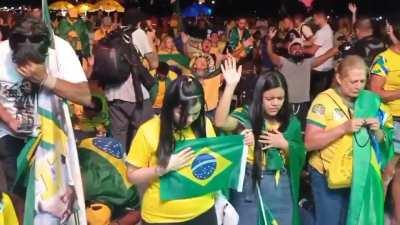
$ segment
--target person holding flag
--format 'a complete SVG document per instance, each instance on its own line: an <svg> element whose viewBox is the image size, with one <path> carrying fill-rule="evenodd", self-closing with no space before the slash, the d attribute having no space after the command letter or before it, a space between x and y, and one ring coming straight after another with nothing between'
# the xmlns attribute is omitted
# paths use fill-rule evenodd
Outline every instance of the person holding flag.
<svg viewBox="0 0 400 225"><path fill-rule="evenodd" d="M54 35L50 27L48 11L44 10L44 22L32 17L21 18L12 31L9 40L0 44L0 101L0 162L4 165L7 181L7 190L16 192L20 195L25 196L21 183L27 181L27 187L24 217L24 224L74 224L78 221L85 221L83 193L74 137L69 114L65 101L68 100L94 109L86 77L72 47L65 41ZM43 7L47 7L47 2L43 0Z"/></svg>
<svg viewBox="0 0 400 225"><path fill-rule="evenodd" d="M205 116L204 107L205 103L203 90L200 83L196 80L190 77L182 76L173 81L166 90L163 106L160 116L156 116L151 119L140 126L132 142L129 153L127 157L128 168L127 175L129 181L137 185L143 191L141 212L142 218L142 224L146 225L153 224L208 225L217 225L217 219L214 206L215 193L209 193L194 197L176 200L162 201L161 196L160 178L170 172L175 171L188 166L195 156L194 151L189 147L175 154L173 154L177 141L209 137L214 137L215 133L212 124Z"/></svg>
<svg viewBox="0 0 400 225"><path fill-rule="evenodd" d="M236 59L229 58L222 67L223 74L226 84L223 94L216 111L215 125L225 131L232 132L238 132L243 131L248 139L254 139L246 142L251 145L247 158L247 165L244 183L243 192L231 191L231 201L239 214L239 224L244 225L266 224L293 225L299 224L298 202L300 175L305 158L305 151L301 133L301 126L298 118L290 116L287 85L283 75L277 71L272 71L260 75L256 83L252 100L250 105L236 109L229 116L229 111L234 91L240 79L242 69L236 69Z"/></svg>
<svg viewBox="0 0 400 225"><path fill-rule="evenodd" d="M372 92L364 90L366 82L368 69L363 59L358 56L346 56L337 67L335 78L337 85L319 94L313 102L308 113L305 135L305 144L310 153L309 168L312 189L315 205L315 224L334 225L384 225L384 193L381 172L393 155L393 123L391 115L387 113L378 95Z"/></svg>

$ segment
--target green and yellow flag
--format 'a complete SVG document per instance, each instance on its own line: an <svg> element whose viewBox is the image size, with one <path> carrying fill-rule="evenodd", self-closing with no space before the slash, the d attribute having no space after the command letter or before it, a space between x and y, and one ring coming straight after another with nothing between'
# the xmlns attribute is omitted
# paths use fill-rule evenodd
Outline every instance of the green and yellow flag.
<svg viewBox="0 0 400 225"><path fill-rule="evenodd" d="M168 200L190 198L221 190L221 189L230 188L240 191L242 190L247 152L247 148L243 143L243 136L239 135L234 135L211 138L203 138L180 142L177 143L175 153L179 152L190 146L195 153L195 157L189 166L167 174L160 178L161 199L165 201Z"/></svg>
<svg viewBox="0 0 400 225"><path fill-rule="evenodd" d="M126 178L127 168L124 157L124 151L121 143L112 138L104 137L92 138L84 139L79 146L78 151L85 194L85 200L88 202L101 202L111 206L116 214L126 209L127 208L134 209L139 207L139 196L135 186L132 185Z"/></svg>
<svg viewBox="0 0 400 225"><path fill-rule="evenodd" d="M360 131L354 134L353 141L353 172L349 208L347 218L347 225L384 225L384 194L381 173L381 168L377 159L377 155L389 157L394 154L389 153L394 150L390 144L392 137L390 129L385 128L383 129L385 136L379 145L379 149L374 148L373 140L373 135L370 131L363 127ZM357 99L355 103L355 118L379 118L381 101L378 95L368 91L362 91ZM391 159L380 159L386 162ZM383 127L385 121L380 121Z"/></svg>

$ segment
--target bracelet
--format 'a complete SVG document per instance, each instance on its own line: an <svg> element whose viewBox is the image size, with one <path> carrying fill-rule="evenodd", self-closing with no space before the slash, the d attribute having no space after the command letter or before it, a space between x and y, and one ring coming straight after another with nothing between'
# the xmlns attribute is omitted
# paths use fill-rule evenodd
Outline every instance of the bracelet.
<svg viewBox="0 0 400 225"><path fill-rule="evenodd" d="M51 90L52 90L56 87L57 79L57 78L53 76L52 77L49 73L46 78L41 82L41 86L43 86Z"/></svg>

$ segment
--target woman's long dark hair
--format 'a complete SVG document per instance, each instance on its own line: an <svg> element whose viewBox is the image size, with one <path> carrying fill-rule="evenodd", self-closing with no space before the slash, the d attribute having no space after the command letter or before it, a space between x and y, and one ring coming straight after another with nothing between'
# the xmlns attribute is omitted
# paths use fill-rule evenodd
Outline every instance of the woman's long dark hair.
<svg viewBox="0 0 400 225"><path fill-rule="evenodd" d="M181 76L172 82L168 87L166 91L160 116L161 123L160 128L159 144L156 153L159 165L165 167L167 166L169 159L175 148L175 141L174 132L179 133L185 126L188 116L189 109L199 103L201 107L200 113L197 119L193 121L190 126L196 137L206 137L205 113L204 106L205 102L203 89L199 81L193 78L185 76ZM181 113L179 123L174 122L174 109L177 107L181 107Z"/></svg>
<svg viewBox="0 0 400 225"><path fill-rule="evenodd" d="M249 114L250 118L255 141L253 163L253 179L254 183L259 182L261 178L263 168L263 152L261 144L258 142L260 134L262 133L263 127L265 123L265 114L263 104L263 94L264 92L272 89L282 87L285 93L284 101L282 106L275 118L280 124L279 131L284 132L288 125L290 117L290 110L288 100L288 92L287 85L286 81L284 77L280 72L276 71L268 71L260 74L255 87L252 101L249 107Z"/></svg>

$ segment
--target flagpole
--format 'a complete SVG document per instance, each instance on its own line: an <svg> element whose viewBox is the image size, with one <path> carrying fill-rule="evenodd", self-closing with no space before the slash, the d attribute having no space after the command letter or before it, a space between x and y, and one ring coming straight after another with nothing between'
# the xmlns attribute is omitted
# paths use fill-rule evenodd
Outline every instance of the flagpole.
<svg viewBox="0 0 400 225"><path fill-rule="evenodd" d="M262 215L262 217L264 224L262 225L268 225L266 216L265 211L264 204L261 194L259 184L256 184L258 198L259 202Z"/></svg>

